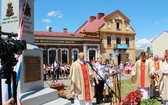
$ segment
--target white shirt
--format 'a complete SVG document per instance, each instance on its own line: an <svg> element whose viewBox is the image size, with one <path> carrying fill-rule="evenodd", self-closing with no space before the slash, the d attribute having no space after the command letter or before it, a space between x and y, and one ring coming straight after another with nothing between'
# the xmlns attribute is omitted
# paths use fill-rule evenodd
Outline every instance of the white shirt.
<svg viewBox="0 0 168 105"><path fill-rule="evenodd" d="M103 65L96 63L95 66L96 69L95 70L98 71L96 72L97 73L98 80L102 80L102 79L105 79L105 67ZM100 76L102 76L100 77ZM101 77L103 77L101 78Z"/></svg>

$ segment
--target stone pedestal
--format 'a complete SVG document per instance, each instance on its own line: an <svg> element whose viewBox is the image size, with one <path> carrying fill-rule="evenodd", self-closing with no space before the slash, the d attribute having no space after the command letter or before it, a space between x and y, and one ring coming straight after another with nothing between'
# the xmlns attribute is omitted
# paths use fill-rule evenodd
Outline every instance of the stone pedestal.
<svg viewBox="0 0 168 105"><path fill-rule="evenodd" d="M25 50L23 54L23 63L22 70L21 74L20 81L18 84L18 94L21 101L23 105L54 105L60 103L60 105L71 105L71 103L69 100L63 99L58 97L58 92L56 89L48 88L44 88L43 73L43 65L42 67L43 62L42 57L43 59L43 52L40 50Z"/></svg>
<svg viewBox="0 0 168 105"><path fill-rule="evenodd" d="M71 105L71 102L65 99L61 98L58 97L58 94L56 90L49 88L44 88L42 89L38 89L31 91L30 91L23 93L19 94L21 95L20 98L22 102L23 105L57 105L55 104L62 105Z"/></svg>

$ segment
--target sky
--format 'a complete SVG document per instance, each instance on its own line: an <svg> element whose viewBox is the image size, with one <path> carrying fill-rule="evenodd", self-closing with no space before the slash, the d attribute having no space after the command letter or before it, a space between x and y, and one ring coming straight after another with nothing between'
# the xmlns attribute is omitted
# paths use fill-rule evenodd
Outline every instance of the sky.
<svg viewBox="0 0 168 105"><path fill-rule="evenodd" d="M100 13L105 13L105 15L109 14L117 10L119 10L127 17L131 20L130 24L133 29L135 30L136 34L135 38L136 40L135 45L136 43L136 49L142 49L146 50L148 46L152 48L151 40L165 31L168 31L168 0L34 0L34 30L45 31L47 31L47 27L52 27L52 31L57 32L62 32L63 28L67 28L68 32L75 32L85 21L89 20L90 16L97 16L97 13L102 12ZM0 15L0 19L1 19L1 13ZM1 21L0 20L0 25L1 25ZM1 1L0 4L1 6ZM1 12L1 7L0 10Z"/></svg>

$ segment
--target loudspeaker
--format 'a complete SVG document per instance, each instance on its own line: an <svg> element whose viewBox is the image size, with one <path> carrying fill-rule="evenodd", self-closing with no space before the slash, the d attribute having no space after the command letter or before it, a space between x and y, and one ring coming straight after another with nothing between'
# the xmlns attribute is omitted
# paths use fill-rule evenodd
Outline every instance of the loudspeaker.
<svg viewBox="0 0 168 105"><path fill-rule="evenodd" d="M48 51L47 50L43 50L43 64L48 64Z"/></svg>

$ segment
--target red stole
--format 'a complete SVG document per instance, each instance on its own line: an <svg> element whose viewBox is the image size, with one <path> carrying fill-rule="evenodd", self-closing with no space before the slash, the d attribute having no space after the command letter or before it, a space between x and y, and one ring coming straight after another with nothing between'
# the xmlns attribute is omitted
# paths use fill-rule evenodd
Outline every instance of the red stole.
<svg viewBox="0 0 168 105"><path fill-rule="evenodd" d="M141 59L140 68L140 88L144 88L145 84L145 61L142 61Z"/></svg>
<svg viewBox="0 0 168 105"><path fill-rule="evenodd" d="M158 62L154 62L154 63L156 70L157 71L158 71L160 67L160 63Z"/></svg>
<svg viewBox="0 0 168 105"><path fill-rule="evenodd" d="M90 80L88 76L89 75L85 64L81 64L82 71L83 75L84 79L83 77L84 81L84 85L85 93L85 97L86 101L87 101L91 100L90 91L91 93L90 88L90 84L89 86L90 82L89 84Z"/></svg>

